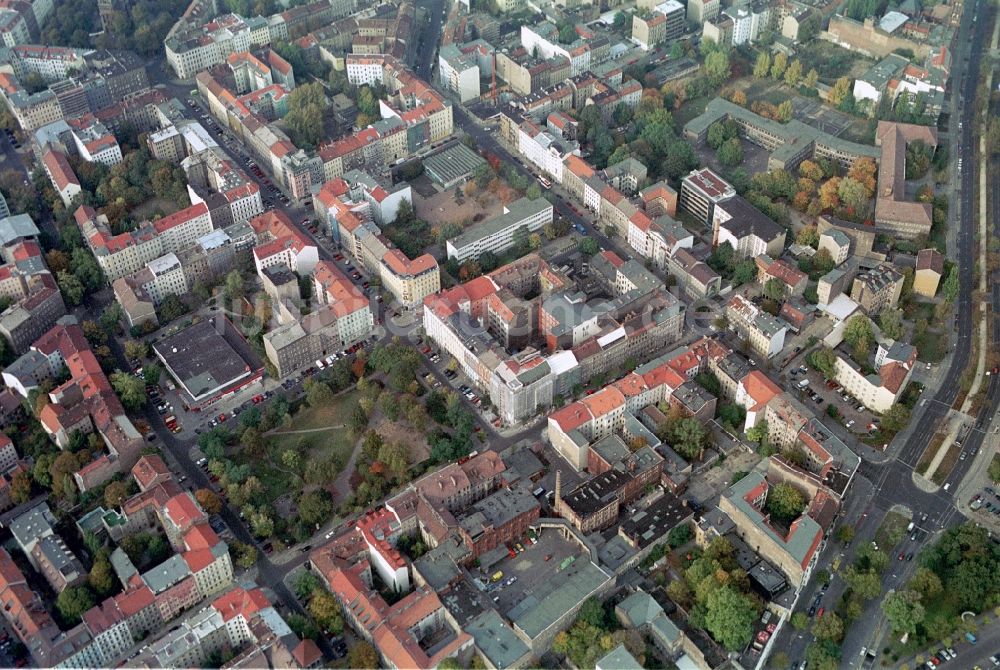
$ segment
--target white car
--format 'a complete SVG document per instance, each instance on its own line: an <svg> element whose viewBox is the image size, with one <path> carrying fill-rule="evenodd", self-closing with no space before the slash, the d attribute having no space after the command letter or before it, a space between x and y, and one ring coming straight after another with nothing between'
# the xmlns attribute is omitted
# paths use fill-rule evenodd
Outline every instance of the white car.
<svg viewBox="0 0 1000 670"><path fill-rule="evenodd" d="M846 425L846 426L849 430L855 423L855 420L851 419Z"/></svg>

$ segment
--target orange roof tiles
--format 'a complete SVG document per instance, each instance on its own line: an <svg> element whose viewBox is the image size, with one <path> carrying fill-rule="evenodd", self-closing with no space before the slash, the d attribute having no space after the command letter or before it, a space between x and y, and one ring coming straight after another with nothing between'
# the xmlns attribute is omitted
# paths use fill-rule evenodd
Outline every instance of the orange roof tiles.
<svg viewBox="0 0 1000 670"><path fill-rule="evenodd" d="M204 203L198 203L162 218L152 223L157 233L162 233L172 228L183 224L199 216L208 215L208 206Z"/></svg>
<svg viewBox="0 0 1000 670"><path fill-rule="evenodd" d="M50 149L43 155L42 159L47 171L55 182L58 190L62 191L71 185L80 186L80 182L68 162L64 154L61 152Z"/></svg>
<svg viewBox="0 0 1000 670"><path fill-rule="evenodd" d="M224 621L228 622L238 615L248 620L256 613L271 606L270 602L259 587L248 591L241 587L237 587L213 601L212 607L222 615Z"/></svg>

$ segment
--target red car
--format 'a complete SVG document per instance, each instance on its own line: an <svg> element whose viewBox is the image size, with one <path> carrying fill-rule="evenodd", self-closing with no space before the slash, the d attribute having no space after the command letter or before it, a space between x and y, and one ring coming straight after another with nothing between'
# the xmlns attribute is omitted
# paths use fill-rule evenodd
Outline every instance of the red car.
<svg viewBox="0 0 1000 670"><path fill-rule="evenodd" d="M225 422L227 419L227 415L225 413L218 415L217 419L220 423Z"/></svg>

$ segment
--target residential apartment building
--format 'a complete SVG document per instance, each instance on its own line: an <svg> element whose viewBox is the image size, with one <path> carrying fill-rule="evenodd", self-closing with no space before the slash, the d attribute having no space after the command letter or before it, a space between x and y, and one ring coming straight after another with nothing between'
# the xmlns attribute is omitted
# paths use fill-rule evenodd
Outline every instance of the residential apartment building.
<svg viewBox="0 0 1000 670"><path fill-rule="evenodd" d="M854 278L850 297L856 302L870 315L874 317L885 309L894 308L897 304L900 297L905 277L891 265L883 264L859 274Z"/></svg>
<svg viewBox="0 0 1000 670"><path fill-rule="evenodd" d="M60 151L49 148L42 156L42 166L66 208L71 206L75 198L82 193L82 188L78 178L67 161L65 154Z"/></svg>
<svg viewBox="0 0 1000 670"><path fill-rule="evenodd" d="M754 258L764 253L772 258L779 258L783 252L787 230L759 211L741 196L735 196L715 204L710 218L713 234L712 245L715 249L721 244L729 244L740 258L747 257Z"/></svg>
<svg viewBox="0 0 1000 670"><path fill-rule="evenodd" d="M668 0L655 6L650 15L634 14L632 18L632 40L646 51L663 44L675 41L683 35L685 28L685 6L675 0Z"/></svg>
<svg viewBox="0 0 1000 670"><path fill-rule="evenodd" d="M835 363L834 378L852 397L856 398L867 408L875 412L884 413L900 400L910 379L916 360L917 352L914 347L898 342L890 341L879 345L875 360L878 370L872 374L865 374L855 362L848 357L838 353Z"/></svg>
<svg viewBox="0 0 1000 670"><path fill-rule="evenodd" d="M168 253L175 253L193 244L201 237L211 232L213 227L208 208L204 203L198 203L153 222L143 222L136 230L112 236L106 216L97 214L91 207L84 205L77 209L74 215L84 239L110 282L138 271L150 262Z"/></svg>
<svg viewBox="0 0 1000 670"><path fill-rule="evenodd" d="M944 256L934 248L928 248L918 252L913 285L913 292L928 298L932 298L936 295L940 281L944 273Z"/></svg>
<svg viewBox="0 0 1000 670"><path fill-rule="evenodd" d="M783 349L785 336L789 328L782 320L767 313L741 295L734 295L727 303L725 313L731 328L742 338L746 339L748 345L752 351L766 358L772 358Z"/></svg>
<svg viewBox="0 0 1000 670"><path fill-rule="evenodd" d="M713 21L718 17L720 9L720 4L719 0L689 0L686 9L686 17L688 22L696 24L700 26L709 21Z"/></svg>
<svg viewBox="0 0 1000 670"><path fill-rule="evenodd" d="M707 167L691 171L682 181L679 207L703 223L708 224L713 221L713 216L715 205L736 195L735 189Z"/></svg>
<svg viewBox="0 0 1000 670"><path fill-rule="evenodd" d="M817 558L824 534L823 528L809 515L805 514L794 520L787 529L776 527L769 519L764 509L772 484L756 469L741 479L724 492L719 503L719 509L730 517L736 526L737 535L759 552L766 559L776 564L792 583L799 585L806 581Z"/></svg>
<svg viewBox="0 0 1000 670"><path fill-rule="evenodd" d="M299 315L293 320L266 333L263 339L265 353L281 377L341 351L348 346L369 337L374 324L374 319L368 298L329 261L319 261L316 265L313 277L314 291L319 308L309 314Z"/></svg>
<svg viewBox="0 0 1000 670"><path fill-rule="evenodd" d="M469 259L476 259L484 253L488 252L498 255L503 253L513 245L517 239L538 231L553 220L553 206L549 201L543 198L534 199L523 198L504 206L503 214L466 228L458 237L446 241L448 258L463 262Z"/></svg>

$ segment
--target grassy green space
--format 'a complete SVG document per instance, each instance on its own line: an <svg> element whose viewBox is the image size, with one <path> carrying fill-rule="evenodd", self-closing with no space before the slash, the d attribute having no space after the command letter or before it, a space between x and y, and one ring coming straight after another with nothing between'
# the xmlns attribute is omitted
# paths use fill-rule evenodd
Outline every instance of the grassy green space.
<svg viewBox="0 0 1000 670"><path fill-rule="evenodd" d="M353 390L336 396L330 404L319 407L311 407L305 404L293 416L290 426L271 433L265 440L267 451L266 458L252 461L253 473L261 482L265 490L264 497L269 504L283 495L299 491L304 483L300 475L286 467L281 460L282 453L290 449L298 452L303 468L309 468L311 463L333 462L338 472L344 468L351 455L355 442L344 424L348 423L360 396ZM329 429L306 433L288 432L323 428Z"/></svg>
<svg viewBox="0 0 1000 670"><path fill-rule="evenodd" d="M943 359L946 352L946 339L945 334L928 330L924 332L914 336L912 344L918 348L918 360L923 362L938 363Z"/></svg>
<svg viewBox="0 0 1000 670"><path fill-rule="evenodd" d="M807 73L810 69L816 69L821 82L831 84L838 78L852 74L861 75L874 61L826 41L820 40L813 40L808 43L799 47L795 56L803 63L803 72Z"/></svg>
<svg viewBox="0 0 1000 670"><path fill-rule="evenodd" d="M888 512L880 525L875 537L875 540L881 550L888 552L904 538L906 534L906 528L910 521L908 518L897 512Z"/></svg>

